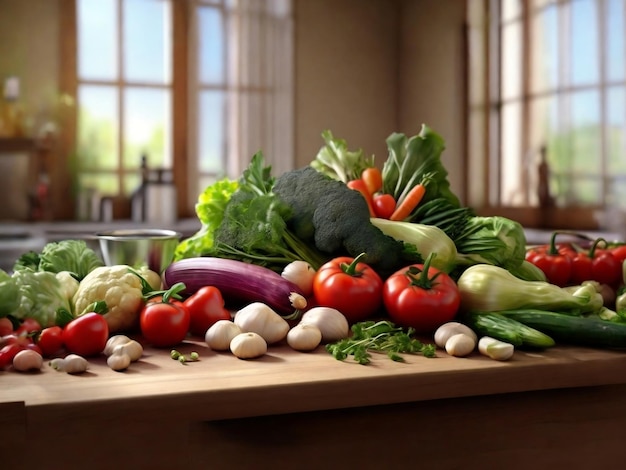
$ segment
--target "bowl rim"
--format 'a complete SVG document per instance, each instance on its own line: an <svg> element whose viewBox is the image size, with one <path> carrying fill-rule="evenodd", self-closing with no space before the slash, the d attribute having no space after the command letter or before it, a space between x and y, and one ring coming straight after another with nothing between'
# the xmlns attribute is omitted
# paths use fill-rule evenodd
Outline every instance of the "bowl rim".
<svg viewBox="0 0 626 470"><path fill-rule="evenodd" d="M153 240L167 240L174 239L178 240L182 237L182 233L175 230L166 229L140 228L132 229L116 229L97 232L95 236L102 240L123 241L140 240L144 239Z"/></svg>

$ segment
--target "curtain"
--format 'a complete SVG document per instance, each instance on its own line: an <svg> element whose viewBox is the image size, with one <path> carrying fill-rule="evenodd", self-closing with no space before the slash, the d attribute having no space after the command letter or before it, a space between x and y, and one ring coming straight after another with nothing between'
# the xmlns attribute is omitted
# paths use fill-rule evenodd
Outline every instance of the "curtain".
<svg viewBox="0 0 626 470"><path fill-rule="evenodd" d="M226 22L227 79L227 134L226 138L227 160L227 172L230 177L237 177L248 165L252 156L259 151L263 152L266 163L272 165L272 173L277 176L294 167L294 131L293 88L294 74L293 57L294 53L293 38L292 0L231 0L227 2Z"/></svg>

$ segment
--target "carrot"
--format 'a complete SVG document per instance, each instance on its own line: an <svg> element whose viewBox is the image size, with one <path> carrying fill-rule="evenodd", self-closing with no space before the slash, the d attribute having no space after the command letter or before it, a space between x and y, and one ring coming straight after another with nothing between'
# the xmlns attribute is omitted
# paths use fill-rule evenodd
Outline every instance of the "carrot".
<svg viewBox="0 0 626 470"><path fill-rule="evenodd" d="M376 167L368 167L361 172L361 178L364 182L370 195L372 195L377 192L381 190L383 185L382 174L380 170Z"/></svg>
<svg viewBox="0 0 626 470"><path fill-rule="evenodd" d="M394 221L401 221L407 218L422 200L425 194L426 188L426 183L419 183L409 191L406 196L396 207L389 220Z"/></svg>
<svg viewBox="0 0 626 470"><path fill-rule="evenodd" d="M370 214L370 217L376 217L376 215L372 203L372 199L370 194L365 183L362 179L356 179L348 182L347 185L348 187L361 193L367 203Z"/></svg>

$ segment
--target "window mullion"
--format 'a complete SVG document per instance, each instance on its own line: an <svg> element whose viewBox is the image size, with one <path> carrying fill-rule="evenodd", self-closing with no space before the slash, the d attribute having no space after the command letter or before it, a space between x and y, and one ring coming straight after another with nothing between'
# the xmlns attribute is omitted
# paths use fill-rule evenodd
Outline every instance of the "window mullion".
<svg viewBox="0 0 626 470"><path fill-rule="evenodd" d="M124 56L125 42L124 27L123 0L118 0L117 18L118 30L118 41L117 62L118 72L116 85L118 93L118 133L119 137L117 142L118 154L118 166L117 175L119 187L119 193L124 195L123 160L123 149L125 140L124 123L124 84Z"/></svg>
<svg viewBox="0 0 626 470"><path fill-rule="evenodd" d="M532 41L530 39L530 8L528 2L522 2L522 16L521 20L522 30L522 66L520 72L522 74L521 81L522 86L520 99L521 101L521 135L520 144L522 148L520 150L525 162L528 162L526 170L521 173L521 182L520 187L525 189L523 197L524 204L530 204L531 195L529 190L531 178L529 173L534 166L532 165L535 152L530 149L530 126L528 121L530 114L530 96L531 66Z"/></svg>
<svg viewBox="0 0 626 470"><path fill-rule="evenodd" d="M599 100L601 137L600 142L601 174L600 179L602 195L601 196L602 205L606 205L608 201L609 191L611 187L607 170L608 167L607 158L608 153L607 142L610 130L607 124L606 114L607 114L606 98L607 94L606 59L606 35L602 33L606 30L605 25L605 12L603 0L596 0L598 15L597 13L598 49L597 53L599 60Z"/></svg>

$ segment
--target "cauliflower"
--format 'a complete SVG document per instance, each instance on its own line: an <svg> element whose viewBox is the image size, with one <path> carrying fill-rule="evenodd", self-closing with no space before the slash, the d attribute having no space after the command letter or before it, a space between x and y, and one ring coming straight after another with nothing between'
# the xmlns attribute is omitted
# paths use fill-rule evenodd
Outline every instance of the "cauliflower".
<svg viewBox="0 0 626 470"><path fill-rule="evenodd" d="M107 321L110 333L130 330L137 326L140 311L144 304L144 294L152 290L158 290L161 286L161 279L157 273L146 268L140 268L133 271L128 265L115 265L98 267L91 271L80 283L77 291L73 298L75 311L79 316L91 304L98 301L105 301L109 311L104 316ZM142 280L137 274L141 276L148 282L149 286L144 286Z"/></svg>

